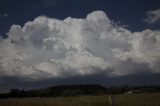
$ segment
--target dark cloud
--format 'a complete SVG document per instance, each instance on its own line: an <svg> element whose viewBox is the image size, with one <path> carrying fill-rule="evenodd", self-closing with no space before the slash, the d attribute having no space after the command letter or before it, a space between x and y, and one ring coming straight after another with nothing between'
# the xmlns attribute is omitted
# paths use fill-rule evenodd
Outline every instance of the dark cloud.
<svg viewBox="0 0 160 106"><path fill-rule="evenodd" d="M128 75L113 77L111 77L104 73L98 73L90 75L82 76L77 76L66 78L53 78L45 80L33 81L27 81L26 79L14 77L1 77L0 80L1 81L0 88L0 92L7 92L11 89L16 88L28 90L31 89L37 89L51 86L58 85L64 85L81 84L98 84L103 85L109 87L113 86L117 86L126 85L126 84L131 86L148 85L156 85L160 84L160 74L155 74L148 72L140 72L142 73L137 73Z"/></svg>

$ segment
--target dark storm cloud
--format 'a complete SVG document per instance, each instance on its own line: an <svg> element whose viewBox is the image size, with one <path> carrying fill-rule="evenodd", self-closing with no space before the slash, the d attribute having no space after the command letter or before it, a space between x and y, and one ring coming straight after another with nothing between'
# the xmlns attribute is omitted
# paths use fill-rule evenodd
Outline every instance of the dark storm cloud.
<svg viewBox="0 0 160 106"><path fill-rule="evenodd" d="M37 89L51 86L60 85L67 85L84 84L100 84L109 87L113 86L117 86L126 85L126 84L131 86L146 85L158 85L160 82L160 74L155 74L148 72L149 73L144 72L140 72L142 73L138 73L129 75L120 76L116 77L110 77L106 75L108 74L101 73L97 73L92 75L82 76L77 76L66 78L53 78L45 80L35 81L26 81L26 79L14 77L1 77L0 80L1 81L0 88L0 92L7 92L11 89L13 89L17 88L26 90L33 89Z"/></svg>

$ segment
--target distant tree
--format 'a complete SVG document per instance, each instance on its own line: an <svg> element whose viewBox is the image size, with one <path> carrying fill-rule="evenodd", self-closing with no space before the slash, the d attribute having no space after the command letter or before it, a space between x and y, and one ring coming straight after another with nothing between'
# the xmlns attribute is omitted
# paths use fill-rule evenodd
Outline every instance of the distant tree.
<svg viewBox="0 0 160 106"><path fill-rule="evenodd" d="M122 94L131 90L132 88L127 85L122 85L120 88L120 93Z"/></svg>
<svg viewBox="0 0 160 106"><path fill-rule="evenodd" d="M9 93L10 96L13 97L19 97L21 92L20 91L19 89L11 89Z"/></svg>
<svg viewBox="0 0 160 106"><path fill-rule="evenodd" d="M89 95L107 95L105 94L113 95L122 94L124 93L132 90L132 93L147 93L160 92L160 87L159 85L155 86L146 86L130 87L127 85L117 86L113 87L109 87L107 88L103 86L97 85L63 85L61 86L52 86L47 88L36 90L30 90L26 91L22 89L23 90L15 89L11 89L9 93L0 94L0 98L21 97L50 97L67 96L72 96Z"/></svg>

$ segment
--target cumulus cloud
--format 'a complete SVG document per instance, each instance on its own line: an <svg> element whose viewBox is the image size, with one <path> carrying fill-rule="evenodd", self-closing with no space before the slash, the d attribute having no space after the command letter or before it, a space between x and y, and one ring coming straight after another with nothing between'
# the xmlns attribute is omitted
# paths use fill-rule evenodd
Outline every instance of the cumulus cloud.
<svg viewBox="0 0 160 106"><path fill-rule="evenodd" d="M153 23L160 22L160 9L156 9L158 10L152 10L147 12L147 18L142 21L152 24Z"/></svg>
<svg viewBox="0 0 160 106"><path fill-rule="evenodd" d="M25 78L30 80L31 79L62 78L72 76L81 76L92 75L95 73L103 73L113 77L115 76L126 75L143 72L159 73L160 71L159 63L160 63L160 31L145 30L141 32L137 32L131 33L129 30L117 25L113 23L103 11L95 11L87 15L86 19L78 19L69 17L63 20L56 19L42 16L38 17L33 21L28 22L23 26L13 25L8 33L8 38L0 41L0 70L1 76L13 76Z"/></svg>

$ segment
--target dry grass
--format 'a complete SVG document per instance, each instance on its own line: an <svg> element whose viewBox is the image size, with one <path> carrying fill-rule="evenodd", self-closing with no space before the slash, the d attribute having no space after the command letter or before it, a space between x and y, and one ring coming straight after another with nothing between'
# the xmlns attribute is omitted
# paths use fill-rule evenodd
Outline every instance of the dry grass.
<svg viewBox="0 0 160 106"><path fill-rule="evenodd" d="M84 96L70 97L66 97L48 98L16 98L4 99L0 99L0 106L110 106L109 99L107 95L105 96ZM156 93L158 94L135 94L119 95L115 96L115 106L160 106L160 93Z"/></svg>
<svg viewBox="0 0 160 106"><path fill-rule="evenodd" d="M0 106L109 106L109 103L108 96L83 96L79 97L65 97L49 98L18 98L4 99L0 100Z"/></svg>
<svg viewBox="0 0 160 106"><path fill-rule="evenodd" d="M117 106L160 106L160 93L155 93L151 94L134 94L124 95L120 95L115 97Z"/></svg>

